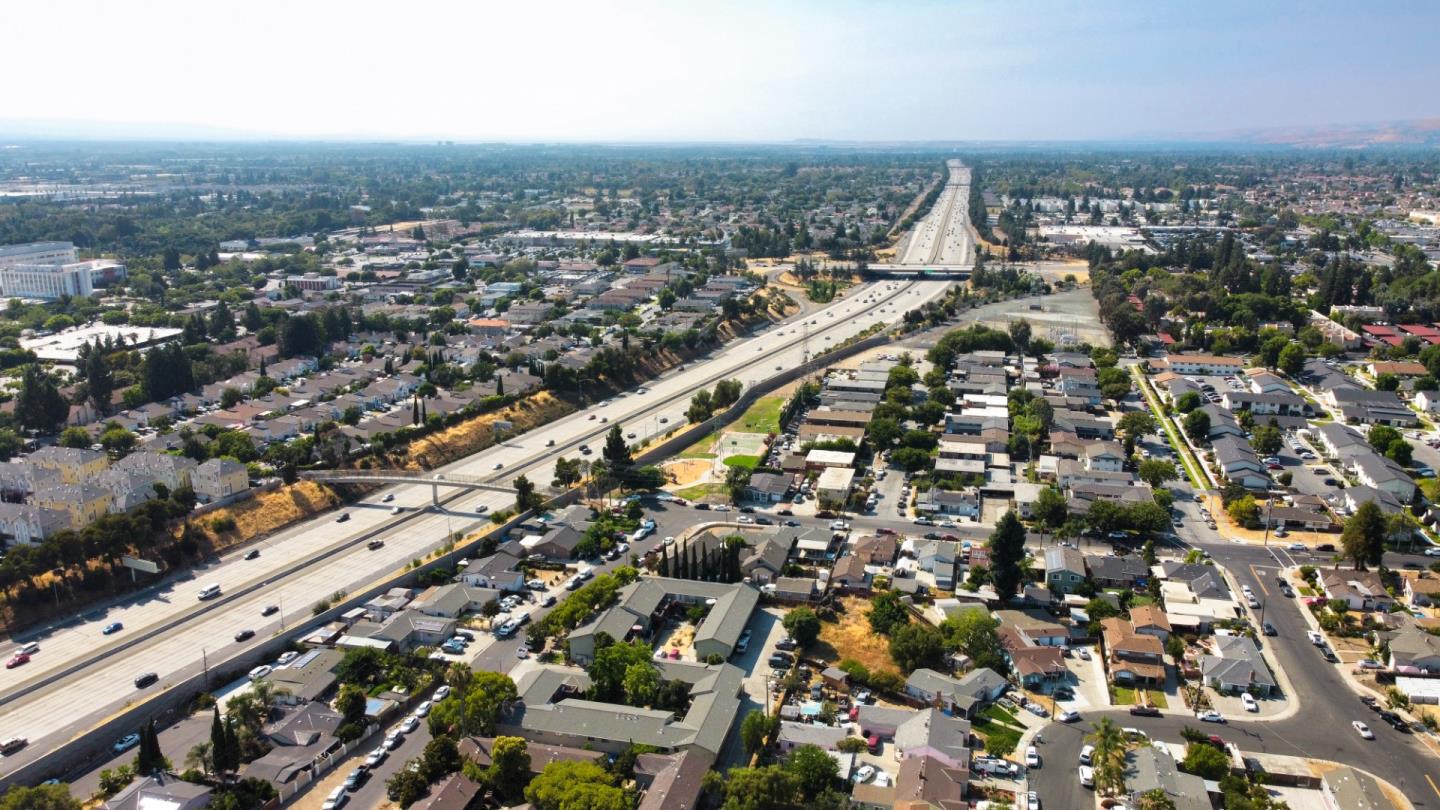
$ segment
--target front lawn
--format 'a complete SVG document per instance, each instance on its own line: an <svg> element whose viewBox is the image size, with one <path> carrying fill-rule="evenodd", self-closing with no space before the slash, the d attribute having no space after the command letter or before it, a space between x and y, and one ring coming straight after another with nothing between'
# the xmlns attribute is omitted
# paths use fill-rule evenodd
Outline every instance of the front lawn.
<svg viewBox="0 0 1440 810"><path fill-rule="evenodd" d="M1112 704L1117 705L1133 705L1137 703L1138 694L1136 689L1112 685L1110 689Z"/></svg>
<svg viewBox="0 0 1440 810"><path fill-rule="evenodd" d="M751 470L758 466L761 460L760 457L752 455L735 455L725 458L724 463L726 466Z"/></svg>
<svg viewBox="0 0 1440 810"><path fill-rule="evenodd" d="M677 496L688 501L701 501L711 495L720 493L724 491L724 485L715 483L706 483L685 488L674 492Z"/></svg>

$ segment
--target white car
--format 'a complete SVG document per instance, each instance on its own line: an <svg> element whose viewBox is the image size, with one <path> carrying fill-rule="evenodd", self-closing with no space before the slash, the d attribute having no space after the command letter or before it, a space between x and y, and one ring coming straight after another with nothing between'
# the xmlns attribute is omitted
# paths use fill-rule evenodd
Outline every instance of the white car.
<svg viewBox="0 0 1440 810"><path fill-rule="evenodd" d="M287 665L300 655L294 651L286 651L277 658L277 664L281 666Z"/></svg>
<svg viewBox="0 0 1440 810"><path fill-rule="evenodd" d="M1368 725L1361 721L1356 720L1352 722L1352 725L1362 738L1369 740L1375 739L1374 735Z"/></svg>
<svg viewBox="0 0 1440 810"><path fill-rule="evenodd" d="M1040 760L1038 752L1038 748L1034 745L1029 745L1026 750L1026 764L1027 768L1040 768Z"/></svg>
<svg viewBox="0 0 1440 810"><path fill-rule="evenodd" d="M1211 709L1196 713L1196 718L1204 722L1223 723L1227 722L1223 716L1217 710Z"/></svg>
<svg viewBox="0 0 1440 810"><path fill-rule="evenodd" d="M1259 711L1259 705L1255 698L1250 693L1244 693L1241 698L1245 711L1255 713Z"/></svg>
<svg viewBox="0 0 1440 810"><path fill-rule="evenodd" d="M436 689L433 695L433 701L437 702L446 699L451 691L451 687L448 685L442 685Z"/></svg>
<svg viewBox="0 0 1440 810"><path fill-rule="evenodd" d="M1424 555L1434 557L1440 557L1440 547L1432 547L1424 550Z"/></svg>
<svg viewBox="0 0 1440 810"><path fill-rule="evenodd" d="M1309 548L1302 543L1295 542L1297 543L1290 543L1287 547L1288 550L1292 552L1304 552Z"/></svg>
<svg viewBox="0 0 1440 810"><path fill-rule="evenodd" d="M1040 810L1041 806L1039 797L1037 791L1030 791L1026 794L1027 798L1027 810Z"/></svg>
<svg viewBox="0 0 1440 810"><path fill-rule="evenodd" d="M1090 766L1080 765L1078 769L1079 780L1082 787L1094 788L1094 777L1093 770Z"/></svg>
<svg viewBox="0 0 1440 810"><path fill-rule="evenodd" d="M1312 631L1307 631L1307 639L1314 645L1323 647L1325 643L1325 639L1319 632L1311 630Z"/></svg>
<svg viewBox="0 0 1440 810"><path fill-rule="evenodd" d="M712 510L718 512L726 512L730 511L730 507L725 504L717 504L712 507Z"/></svg>
<svg viewBox="0 0 1440 810"><path fill-rule="evenodd" d="M273 670L271 666L267 665L260 665L249 671L248 676L249 680L253 681L257 681L262 679L269 675Z"/></svg>
<svg viewBox="0 0 1440 810"><path fill-rule="evenodd" d="M413 733L419 726L419 718L413 715L410 715L401 723L399 729L405 734Z"/></svg>
<svg viewBox="0 0 1440 810"><path fill-rule="evenodd" d="M1076 655L1082 660L1088 661L1091 660L1091 655L1087 647L1078 647L1075 651Z"/></svg>
<svg viewBox="0 0 1440 810"><path fill-rule="evenodd" d="M1081 718L1079 712L1074 710L1067 710L1060 713L1057 717L1057 721L1064 723L1070 723L1078 721Z"/></svg>
<svg viewBox="0 0 1440 810"><path fill-rule="evenodd" d="M415 717L424 717L428 715L433 707L433 704L431 700L427 700L420 703L415 710Z"/></svg>
<svg viewBox="0 0 1440 810"><path fill-rule="evenodd" d="M754 524L756 520L748 515L743 514L737 517L736 522L740 524Z"/></svg>
<svg viewBox="0 0 1440 810"><path fill-rule="evenodd" d="M875 768L870 765L862 765L856 772L854 776L854 782L859 783L868 782L875 774Z"/></svg>
<svg viewBox="0 0 1440 810"><path fill-rule="evenodd" d="M367 767L373 769L383 762L388 755L388 751L383 746L374 750L366 757L365 764Z"/></svg>

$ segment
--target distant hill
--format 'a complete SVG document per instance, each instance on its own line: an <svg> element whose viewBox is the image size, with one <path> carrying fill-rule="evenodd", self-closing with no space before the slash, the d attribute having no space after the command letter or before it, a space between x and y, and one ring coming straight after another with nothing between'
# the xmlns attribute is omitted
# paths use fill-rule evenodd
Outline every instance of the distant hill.
<svg viewBox="0 0 1440 810"><path fill-rule="evenodd" d="M1321 149L1409 148L1432 149L1440 148L1440 117L1410 121L1368 124L1286 127L1236 131L1199 137L1195 139L1266 145Z"/></svg>

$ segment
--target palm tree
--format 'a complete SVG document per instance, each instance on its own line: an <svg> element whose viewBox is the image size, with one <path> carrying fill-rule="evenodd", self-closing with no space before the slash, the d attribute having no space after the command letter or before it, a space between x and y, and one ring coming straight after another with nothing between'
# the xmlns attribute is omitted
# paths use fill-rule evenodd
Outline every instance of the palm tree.
<svg viewBox="0 0 1440 810"><path fill-rule="evenodd" d="M1125 756L1128 746L1125 736L1109 717L1102 717L1091 734L1085 740L1094 747L1093 757L1096 786L1102 793L1109 795L1117 795L1124 792Z"/></svg>
<svg viewBox="0 0 1440 810"><path fill-rule="evenodd" d="M213 767L213 748L210 742L206 741L197 744L187 753L185 761L187 767L196 768L207 774L211 772Z"/></svg>

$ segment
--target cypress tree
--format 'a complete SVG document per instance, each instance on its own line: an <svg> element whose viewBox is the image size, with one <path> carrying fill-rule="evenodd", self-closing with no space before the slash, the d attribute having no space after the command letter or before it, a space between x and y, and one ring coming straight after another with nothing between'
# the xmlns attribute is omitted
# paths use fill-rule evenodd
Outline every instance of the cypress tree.
<svg viewBox="0 0 1440 810"><path fill-rule="evenodd" d="M418 399L412 398L412 424L420 424L420 413Z"/></svg>
<svg viewBox="0 0 1440 810"><path fill-rule="evenodd" d="M659 575L663 577L670 577L668 547L662 544L662 554L658 568Z"/></svg>
<svg viewBox="0 0 1440 810"><path fill-rule="evenodd" d="M213 765L216 773L222 773L228 771L227 739L217 706L214 710L210 735Z"/></svg>
<svg viewBox="0 0 1440 810"><path fill-rule="evenodd" d="M699 580L699 571L697 563L697 555L695 547L692 544L689 548L689 579Z"/></svg>

